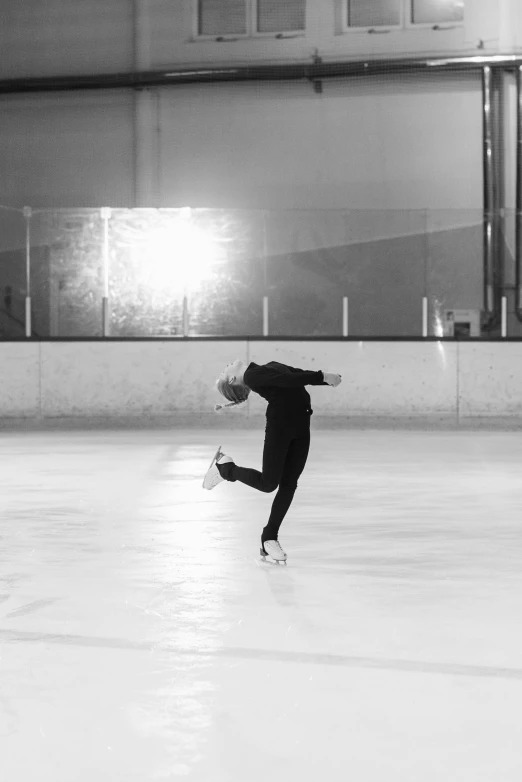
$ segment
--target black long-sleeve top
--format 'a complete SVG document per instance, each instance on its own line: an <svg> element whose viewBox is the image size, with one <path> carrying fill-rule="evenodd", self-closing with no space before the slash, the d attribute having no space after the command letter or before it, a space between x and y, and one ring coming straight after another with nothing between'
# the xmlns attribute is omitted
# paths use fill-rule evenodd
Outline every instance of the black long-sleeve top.
<svg viewBox="0 0 522 782"><path fill-rule="evenodd" d="M292 420L304 418L313 414L310 395L305 389L305 385L325 385L323 371L306 371L273 361L261 366L252 361L244 372L244 384L268 401L266 416L268 420Z"/></svg>

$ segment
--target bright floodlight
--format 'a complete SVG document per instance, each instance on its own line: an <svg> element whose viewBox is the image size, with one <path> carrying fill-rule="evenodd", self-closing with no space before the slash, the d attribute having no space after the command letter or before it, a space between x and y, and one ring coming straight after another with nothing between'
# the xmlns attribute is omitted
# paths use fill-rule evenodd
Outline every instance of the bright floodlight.
<svg viewBox="0 0 522 782"><path fill-rule="evenodd" d="M153 230L147 237L141 256L144 276L151 287L160 291L189 291L195 288L204 280L210 277L214 266L220 259L219 248L199 229L186 220L180 220L172 225Z"/></svg>

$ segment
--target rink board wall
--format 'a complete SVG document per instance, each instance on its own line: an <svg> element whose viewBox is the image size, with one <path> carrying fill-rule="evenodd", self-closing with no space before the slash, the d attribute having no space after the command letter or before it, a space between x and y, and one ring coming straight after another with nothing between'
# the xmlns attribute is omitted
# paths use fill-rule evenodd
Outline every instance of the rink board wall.
<svg viewBox="0 0 522 782"><path fill-rule="evenodd" d="M0 345L0 422L17 419L47 421L68 419L128 421L132 425L163 418L180 425L243 427L263 423L266 403L254 393L244 406L214 413L214 405L222 401L215 387L215 380L226 364L236 358L261 364L274 360L304 369L339 372L344 380L339 387L310 387L315 424L348 426L367 421L425 422L464 425L473 421L502 419L507 423L522 423L522 342L501 343L436 341L210 341L179 342L159 341L6 342Z"/></svg>

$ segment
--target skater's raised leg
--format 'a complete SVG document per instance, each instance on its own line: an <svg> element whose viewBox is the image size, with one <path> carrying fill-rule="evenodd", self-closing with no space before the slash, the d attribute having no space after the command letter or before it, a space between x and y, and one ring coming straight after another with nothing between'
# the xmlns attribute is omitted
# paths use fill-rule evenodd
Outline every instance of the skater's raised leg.
<svg viewBox="0 0 522 782"><path fill-rule="evenodd" d="M242 467L234 463L218 466L220 474L225 480L232 482L238 481L255 489L267 493L271 493L277 488L280 482L288 449L294 436L293 430L289 428L283 428L267 427L264 444L262 466L262 471Z"/></svg>
<svg viewBox="0 0 522 782"><path fill-rule="evenodd" d="M225 465L231 463L232 461L231 457L224 454L223 453L220 446L213 458L210 466L203 481L203 488L210 490L213 488L225 479L220 472L220 465Z"/></svg>

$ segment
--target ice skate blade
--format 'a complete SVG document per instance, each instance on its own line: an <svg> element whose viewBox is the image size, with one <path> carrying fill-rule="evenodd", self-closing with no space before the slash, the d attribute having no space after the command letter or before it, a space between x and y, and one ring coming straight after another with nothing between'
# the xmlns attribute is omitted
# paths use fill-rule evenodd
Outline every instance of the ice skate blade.
<svg viewBox="0 0 522 782"><path fill-rule="evenodd" d="M222 454L221 449L221 445L220 445L210 464L206 474L203 480L202 485L203 488L209 490L216 487L209 487L205 485L206 480L209 472L218 460Z"/></svg>
<svg viewBox="0 0 522 782"><path fill-rule="evenodd" d="M282 564L286 566L287 562L287 560L273 560L269 559L269 555L264 553L262 549L260 549L260 554L261 558L265 563L278 566Z"/></svg>

